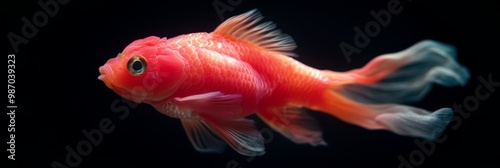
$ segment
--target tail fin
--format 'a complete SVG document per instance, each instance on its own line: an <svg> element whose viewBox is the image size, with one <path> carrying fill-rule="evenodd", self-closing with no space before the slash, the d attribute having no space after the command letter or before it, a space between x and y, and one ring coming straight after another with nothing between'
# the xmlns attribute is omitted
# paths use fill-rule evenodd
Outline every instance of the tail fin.
<svg viewBox="0 0 500 168"><path fill-rule="evenodd" d="M434 41L425 40L403 51L376 57L361 69L356 69L345 73L329 71L323 71L332 81L329 91L325 92L322 104L318 105L318 110L325 111L347 122L369 129L385 129L401 135L420 137L428 139L434 139L436 135L443 131L453 115L453 111L448 108L442 108L432 113L426 110L393 103L400 103L417 101L427 94L433 83L445 86L465 85L470 77L468 69L457 63L454 47Z"/></svg>

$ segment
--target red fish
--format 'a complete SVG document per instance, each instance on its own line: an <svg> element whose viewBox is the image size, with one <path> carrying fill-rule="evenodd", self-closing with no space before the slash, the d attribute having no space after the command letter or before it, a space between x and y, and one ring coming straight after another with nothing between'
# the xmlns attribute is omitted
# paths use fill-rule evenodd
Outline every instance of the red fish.
<svg viewBox="0 0 500 168"><path fill-rule="evenodd" d="M465 85L470 76L467 68L457 63L455 50L453 46L430 40L424 40L400 52L382 55L375 58L363 67L345 72L321 70L305 65L291 57L295 55L292 51L296 46L291 37L280 32L272 22L261 23L262 17L256 9L243 14L229 18L210 33L203 32L187 34L168 39L152 36L132 42L116 58L112 58L99 68L99 79L120 96L138 103L150 104L160 112L168 116L180 119L187 135L195 149L202 152L221 152L227 144L240 154L250 156L263 155L265 151L263 138L252 122L247 116L256 114L273 129L296 143L305 143L313 145L327 145L322 137L322 133L314 118L308 115L304 108L327 113L349 123L368 129L378 129L390 131L399 135L433 139L444 130L451 119L453 112L450 108L442 108L432 112L419 108L398 104L417 101L427 94L433 84L448 86Z"/></svg>

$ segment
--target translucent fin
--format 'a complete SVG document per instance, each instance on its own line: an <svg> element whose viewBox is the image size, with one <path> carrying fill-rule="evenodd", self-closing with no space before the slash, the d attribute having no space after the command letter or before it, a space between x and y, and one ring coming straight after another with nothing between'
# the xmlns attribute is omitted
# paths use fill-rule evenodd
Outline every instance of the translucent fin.
<svg viewBox="0 0 500 168"><path fill-rule="evenodd" d="M412 136L416 136L428 139L433 139L446 128L447 124L453 116L453 111L449 108L443 108L431 113L425 110L417 108L407 106L397 105L383 105L385 106L374 107L379 111L384 111L385 113L376 116L375 121L379 123L395 133L402 135Z"/></svg>
<svg viewBox="0 0 500 168"><path fill-rule="evenodd" d="M213 33L228 36L244 41L251 43L263 49L273 52L279 53L283 55L292 56L296 55L290 51L295 50L296 45L292 38L285 34L281 33L281 31L276 29L276 25L271 22L267 22L260 24L259 23L263 18L258 10L254 9L245 13L229 18L216 28Z"/></svg>
<svg viewBox="0 0 500 168"><path fill-rule="evenodd" d="M308 115L300 107L296 106L284 106L286 107L277 108L267 111L257 113L259 117L275 130L279 132L286 137L296 143L301 144L306 143L310 144L314 146L321 145L328 145L323 139L321 130L318 126L314 118Z"/></svg>
<svg viewBox="0 0 500 168"><path fill-rule="evenodd" d="M403 51L397 53L382 55L369 62L366 66L361 69L350 71L347 75L357 77L354 83L343 85L339 91L346 96L355 100L367 103L404 103L418 101L422 99L430 90L433 83L449 87L454 86L464 86L470 78L470 74L467 68L456 62L456 52L454 47L449 45L429 40L425 40Z"/></svg>
<svg viewBox="0 0 500 168"><path fill-rule="evenodd" d="M211 129L237 152L243 155L248 156L259 156L265 154L264 139L260 132L256 129L252 120L246 119L244 118L232 120L225 120L217 118L213 118L208 116L203 116L204 119Z"/></svg>
<svg viewBox="0 0 500 168"><path fill-rule="evenodd" d="M438 134L445 129L453 114L452 109L444 108L432 113L426 110L394 103L417 101L427 94L433 83L449 86L465 85L470 77L468 70L457 62L455 50L452 46L433 41L426 40L416 44L408 49L397 53L383 55L375 58L362 68L343 73L328 71L324 71L325 76L331 78L330 90L324 93L324 102L313 107L321 111L325 111L340 118L345 121L369 129L386 129L398 134L433 139Z"/></svg>
<svg viewBox="0 0 500 168"><path fill-rule="evenodd" d="M213 152L220 153L225 149L226 145L225 143L214 135L204 121L197 119L181 119L182 123L187 134L189 139L196 150L200 152Z"/></svg>
<svg viewBox="0 0 500 168"><path fill-rule="evenodd" d="M210 115L216 116L224 118L231 118L238 115L243 111L241 105L241 100L242 96L239 94L225 94L218 92L212 92L184 97L182 98L175 98L176 103L181 107L188 108L197 113L210 113Z"/></svg>

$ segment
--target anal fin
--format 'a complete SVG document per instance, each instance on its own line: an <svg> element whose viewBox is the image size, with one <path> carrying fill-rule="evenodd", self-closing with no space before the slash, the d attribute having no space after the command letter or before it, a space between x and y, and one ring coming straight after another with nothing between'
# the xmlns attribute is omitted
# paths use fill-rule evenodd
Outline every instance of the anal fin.
<svg viewBox="0 0 500 168"><path fill-rule="evenodd" d="M323 140L321 131L314 118L310 116L298 106L287 105L283 107L271 109L267 111L263 111L256 114L263 120L276 131L280 132L283 135L294 142L299 144L308 143L314 146L321 145L327 145L327 143Z"/></svg>
<svg viewBox="0 0 500 168"><path fill-rule="evenodd" d="M254 127L254 121L245 118L235 119L222 119L207 115L203 115L202 117L210 128L215 133L228 144L232 148L237 152L243 155L248 156L259 156L265 153L264 139L259 131Z"/></svg>

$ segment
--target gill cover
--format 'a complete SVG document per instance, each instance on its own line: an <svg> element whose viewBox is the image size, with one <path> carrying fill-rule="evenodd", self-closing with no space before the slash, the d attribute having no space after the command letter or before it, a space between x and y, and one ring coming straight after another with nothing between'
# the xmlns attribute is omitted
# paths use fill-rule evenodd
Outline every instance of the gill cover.
<svg viewBox="0 0 500 168"><path fill-rule="evenodd" d="M145 100L158 101L171 95L178 87L183 79L185 62L180 56L178 52L165 48L163 44L167 42L165 38L151 36L146 38L137 40L128 45L124 50L123 55L128 59L124 62L127 74L122 74L127 78L121 82L121 88L126 89L129 93L129 97L125 96L126 98L139 103Z"/></svg>

